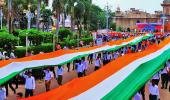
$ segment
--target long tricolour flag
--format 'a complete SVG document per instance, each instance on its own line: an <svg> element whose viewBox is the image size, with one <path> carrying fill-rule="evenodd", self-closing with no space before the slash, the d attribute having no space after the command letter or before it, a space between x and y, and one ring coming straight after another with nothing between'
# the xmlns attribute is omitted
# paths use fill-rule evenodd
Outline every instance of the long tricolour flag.
<svg viewBox="0 0 170 100"><path fill-rule="evenodd" d="M120 57L116 60L108 64L97 71L85 77L73 79L73 80L69 82L58 88L52 90L48 92L40 94L36 96L29 98L26 99L31 100L66 100L117 100L129 100L152 76L162 68L161 66L170 58L170 38L166 38L161 44L155 44L150 46L144 51L136 53L131 53L124 56Z"/></svg>
<svg viewBox="0 0 170 100"><path fill-rule="evenodd" d="M130 38L126 40L119 40L115 42L110 42L104 45L100 46L96 46L88 48L84 48L77 50L60 50L55 52L43 54L35 55L36 56L27 57L19 59L15 59L0 61L0 84L2 84L15 76L21 72L25 70L42 66L55 65L61 65L65 64L74 60L90 54L103 51L114 50L118 50L118 49L123 47L127 45L131 45L136 44L139 42L152 36L152 34L146 34L146 35L135 37Z"/></svg>

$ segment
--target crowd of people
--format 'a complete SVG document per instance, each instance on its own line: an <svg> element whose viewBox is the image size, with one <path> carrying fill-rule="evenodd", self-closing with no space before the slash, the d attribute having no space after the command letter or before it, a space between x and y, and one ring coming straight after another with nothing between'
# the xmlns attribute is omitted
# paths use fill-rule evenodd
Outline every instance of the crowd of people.
<svg viewBox="0 0 170 100"><path fill-rule="evenodd" d="M88 70L90 66L94 66L94 71L98 70L103 66L107 64L113 60L116 60L118 57L123 56L128 53L131 53L140 52L144 50L150 45L157 43L158 44L160 43L161 39L158 39L154 36L142 41L137 44L133 45L128 45L118 49L119 50L113 51L104 51L92 54L89 54L88 57L81 57L83 58L73 60L73 62L70 62L66 64L67 70L69 73L71 69L71 63L72 65L72 70L76 71L77 73L77 77L83 77L87 75L87 70ZM2 85L0 85L0 100L2 99L3 100L8 96L8 84L10 88L11 88L18 98L22 98L23 94L24 93L17 93L16 95L16 90L18 87L18 78L16 77L23 77L25 81L25 97L33 96L36 88L36 83L35 81L40 79L40 80L44 78L45 81L44 82L46 90L47 91L51 90L50 89L52 79L56 79L59 86L63 85L62 84L64 71L64 65L58 65L56 66L49 66L45 68L35 69L29 70L24 72L19 75L18 75L9 81ZM149 96L150 100L157 100L152 98L154 98L159 96L159 92L157 84L157 78L155 75L149 86L150 93L151 95ZM164 88L167 89L168 77L167 73L170 72L169 70L168 72L167 66L170 70L170 59L168 63L166 63L166 67L162 70L161 69L162 89ZM143 87L137 94L138 95L142 95L144 100L145 97L144 92L143 93L145 87ZM16 58L14 51L11 51L10 56L11 59ZM13 88L12 84L16 83L16 88ZM61 49L61 48L58 44L56 48ZM6 53L2 53L3 56ZM136 95L134 96L137 97ZM1 55L1 51L0 53Z"/></svg>

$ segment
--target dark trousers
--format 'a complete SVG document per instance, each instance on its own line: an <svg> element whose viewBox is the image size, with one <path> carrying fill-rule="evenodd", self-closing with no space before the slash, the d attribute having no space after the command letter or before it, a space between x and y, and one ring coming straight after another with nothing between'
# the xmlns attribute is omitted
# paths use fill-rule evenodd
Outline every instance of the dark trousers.
<svg viewBox="0 0 170 100"><path fill-rule="evenodd" d="M78 72L78 77L82 77L83 75L83 73L82 72Z"/></svg>
<svg viewBox="0 0 170 100"><path fill-rule="evenodd" d="M70 71L70 63L67 63L67 67L69 73Z"/></svg>
<svg viewBox="0 0 170 100"><path fill-rule="evenodd" d="M153 79L153 80L157 86L159 83L159 79Z"/></svg>
<svg viewBox="0 0 170 100"><path fill-rule="evenodd" d="M103 61L103 65L106 65L106 62L108 61L104 60Z"/></svg>
<svg viewBox="0 0 170 100"><path fill-rule="evenodd" d="M30 97L28 96L33 96L33 89L26 89L25 92L25 98Z"/></svg>
<svg viewBox="0 0 170 100"><path fill-rule="evenodd" d="M164 73L165 74L161 74L162 85L162 89L163 88L167 89L168 83L168 74Z"/></svg>
<svg viewBox="0 0 170 100"><path fill-rule="evenodd" d="M157 100L157 95L151 95L150 93L149 98L149 100Z"/></svg>
<svg viewBox="0 0 170 100"><path fill-rule="evenodd" d="M8 84L9 86L14 93L15 95L16 91L12 85L12 82L10 82L5 84L6 91L6 95L7 97L9 93L8 88Z"/></svg>
<svg viewBox="0 0 170 100"><path fill-rule="evenodd" d="M98 70L100 67L96 66L95 67L94 71Z"/></svg>
<svg viewBox="0 0 170 100"><path fill-rule="evenodd" d="M45 80L45 82L46 92L50 90L51 81L49 80L50 81Z"/></svg>
<svg viewBox="0 0 170 100"><path fill-rule="evenodd" d="M83 76L86 76L86 70L83 71Z"/></svg>
<svg viewBox="0 0 170 100"><path fill-rule="evenodd" d="M139 91L139 92L142 96L142 99L145 100L145 84Z"/></svg>
<svg viewBox="0 0 170 100"><path fill-rule="evenodd" d="M59 85L62 85L62 81L63 77L62 75L58 75L57 81Z"/></svg>
<svg viewBox="0 0 170 100"><path fill-rule="evenodd" d="M89 60L89 64L93 64L93 58L90 58Z"/></svg>

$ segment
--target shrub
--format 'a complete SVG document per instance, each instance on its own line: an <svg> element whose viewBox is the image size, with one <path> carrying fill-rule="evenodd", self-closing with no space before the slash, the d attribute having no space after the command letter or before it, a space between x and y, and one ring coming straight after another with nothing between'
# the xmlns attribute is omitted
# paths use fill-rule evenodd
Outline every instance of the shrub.
<svg viewBox="0 0 170 100"><path fill-rule="evenodd" d="M26 34L28 34L28 38L30 42L34 45L38 45L37 46L42 44L40 43L52 43L53 35L53 34L49 32L45 32L39 31L35 29L31 29L29 30L17 30L14 32L19 32L19 37L21 41L20 40L21 44L21 45L25 45L26 43L25 44L26 40Z"/></svg>
<svg viewBox="0 0 170 100"><path fill-rule="evenodd" d="M85 45L89 45L91 41L92 43L93 41L93 37L88 37L90 38L82 38L81 41L83 41Z"/></svg>
<svg viewBox="0 0 170 100"><path fill-rule="evenodd" d="M58 35L60 40L63 41L64 39L65 38L66 38L71 35L73 34L69 29L65 28L60 28L59 31Z"/></svg>
<svg viewBox="0 0 170 100"><path fill-rule="evenodd" d="M51 43L46 43L48 44L44 44L37 46L32 46L28 47L29 52L30 51L34 51L35 54L37 54L41 51L45 52L45 53L54 51L53 50L53 44ZM26 47L19 47L15 49L15 54L16 54L18 58L24 57L26 52Z"/></svg>
<svg viewBox="0 0 170 100"><path fill-rule="evenodd" d="M9 32L3 31L1 29L0 34L0 47L4 47L4 45L12 46L13 45L17 45L18 39L18 38L13 35L8 33Z"/></svg>

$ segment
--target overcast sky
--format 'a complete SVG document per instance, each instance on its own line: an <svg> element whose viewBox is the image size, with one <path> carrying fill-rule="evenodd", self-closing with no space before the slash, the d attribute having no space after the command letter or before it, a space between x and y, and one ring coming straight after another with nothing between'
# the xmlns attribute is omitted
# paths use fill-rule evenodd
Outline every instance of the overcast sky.
<svg viewBox="0 0 170 100"><path fill-rule="evenodd" d="M130 8L136 8L141 10L146 11L150 13L154 13L155 10L162 10L162 8L160 4L164 1L162 0L93 0L93 3L103 8L107 5L107 1L109 5L112 10L115 11L116 7L117 9L118 4L121 9L121 10L125 11L123 10L128 10Z"/></svg>

